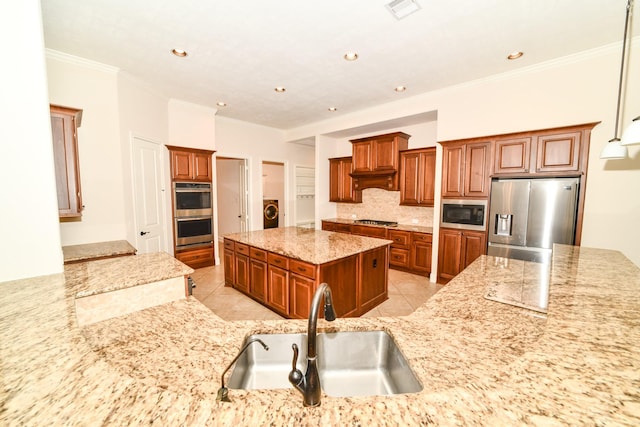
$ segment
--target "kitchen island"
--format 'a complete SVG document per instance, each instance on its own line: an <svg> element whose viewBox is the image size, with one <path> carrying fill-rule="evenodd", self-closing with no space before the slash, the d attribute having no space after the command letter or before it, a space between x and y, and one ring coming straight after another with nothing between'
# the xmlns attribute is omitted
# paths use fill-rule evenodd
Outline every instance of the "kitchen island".
<svg viewBox="0 0 640 427"><path fill-rule="evenodd" d="M287 227L224 235L224 255L225 283L287 318L308 318L313 293L321 283L329 283L333 292L334 304L338 317L358 317L388 299L388 272L389 240L364 237L296 227Z"/></svg>
<svg viewBox="0 0 640 427"><path fill-rule="evenodd" d="M549 275L548 315L484 299L485 291L497 280L533 280L537 270L521 261L482 256L409 317L338 319L334 322L318 321L319 331L387 330L395 339L424 387L420 393L338 399L323 394L320 408L303 408L300 394L292 388L279 390L229 390L230 404L215 401L221 375L250 333L307 332L305 320L227 322L216 316L192 297L81 328L74 323L73 292L63 274L3 283L0 298L0 359L2 366L0 425L107 425L272 426L485 425L640 425L640 269L618 252L580 247L556 246Z"/></svg>

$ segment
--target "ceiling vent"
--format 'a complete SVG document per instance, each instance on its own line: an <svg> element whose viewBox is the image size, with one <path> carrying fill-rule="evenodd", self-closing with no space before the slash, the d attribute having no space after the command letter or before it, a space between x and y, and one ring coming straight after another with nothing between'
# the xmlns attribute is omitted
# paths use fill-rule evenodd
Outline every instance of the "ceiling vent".
<svg viewBox="0 0 640 427"><path fill-rule="evenodd" d="M387 9L392 13L395 18L399 20L404 18L409 15L419 10L420 8L419 4L414 0L394 0L386 5Z"/></svg>

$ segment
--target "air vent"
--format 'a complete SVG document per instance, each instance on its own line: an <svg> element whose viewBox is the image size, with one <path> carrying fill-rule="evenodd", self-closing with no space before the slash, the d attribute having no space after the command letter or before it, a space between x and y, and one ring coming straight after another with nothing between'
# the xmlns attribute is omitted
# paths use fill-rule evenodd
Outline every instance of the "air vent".
<svg viewBox="0 0 640 427"><path fill-rule="evenodd" d="M404 18L409 15L419 10L420 8L419 4L414 0L395 0L386 5L387 9L392 13L395 18L399 20Z"/></svg>

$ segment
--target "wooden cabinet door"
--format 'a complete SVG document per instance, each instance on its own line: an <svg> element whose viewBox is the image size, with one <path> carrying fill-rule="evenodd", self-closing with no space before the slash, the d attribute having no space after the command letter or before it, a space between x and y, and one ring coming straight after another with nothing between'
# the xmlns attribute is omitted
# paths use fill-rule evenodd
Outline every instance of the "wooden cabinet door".
<svg viewBox="0 0 640 427"><path fill-rule="evenodd" d="M205 153L195 152L193 155L193 179L199 181L212 182L212 159L210 154Z"/></svg>
<svg viewBox="0 0 640 427"><path fill-rule="evenodd" d="M235 278L235 258L233 250L225 249L224 252L224 268L225 284L229 286L233 286Z"/></svg>
<svg viewBox="0 0 640 427"><path fill-rule="evenodd" d="M314 280L295 274L291 274L290 277L290 317L303 319L308 318L311 304L315 289L316 282Z"/></svg>
<svg viewBox="0 0 640 427"><path fill-rule="evenodd" d="M418 205L420 202L419 190L420 154L419 152L410 151L408 152L400 152L400 205Z"/></svg>
<svg viewBox="0 0 640 427"><path fill-rule="evenodd" d="M469 144L466 146L464 162L465 168L465 178L464 191L463 195L466 197L489 197L490 162L491 142Z"/></svg>
<svg viewBox="0 0 640 427"><path fill-rule="evenodd" d="M246 256L235 252L235 273L234 288L235 288L245 293L249 293L249 284L250 280L249 269L249 258Z"/></svg>
<svg viewBox="0 0 640 427"><path fill-rule="evenodd" d="M580 170L581 131L549 135L537 136L536 165L536 172L571 172Z"/></svg>
<svg viewBox="0 0 640 427"><path fill-rule="evenodd" d="M82 110L50 105L50 113L55 172L59 217L81 217L82 204L77 137L77 129L80 125Z"/></svg>
<svg viewBox="0 0 640 427"><path fill-rule="evenodd" d="M249 293L255 298L261 302L265 302L267 282L267 263L256 259L250 259L250 280Z"/></svg>
<svg viewBox="0 0 640 427"><path fill-rule="evenodd" d="M387 266L387 247L382 247L361 254L361 260L362 264L359 296L360 302L360 313L363 314L371 309L387 298L387 275L388 271Z"/></svg>
<svg viewBox="0 0 640 427"><path fill-rule="evenodd" d="M353 172L361 173L362 172L372 172L374 169L373 161L374 155L374 141L365 141L361 142L353 143L352 150L353 148Z"/></svg>
<svg viewBox="0 0 640 427"><path fill-rule="evenodd" d="M433 207L435 200L435 182L436 160L436 150L434 146L433 148L426 149L420 153L419 160L419 174L418 178L419 186L419 202L420 206L426 206Z"/></svg>
<svg viewBox="0 0 640 427"><path fill-rule="evenodd" d="M445 283L454 277L461 271L462 241L462 234L459 230L446 229L440 228L438 266L438 283Z"/></svg>
<svg viewBox="0 0 640 427"><path fill-rule="evenodd" d="M183 151L171 150L171 162L172 180L191 180L193 177L193 160L192 153L187 151Z"/></svg>
<svg viewBox="0 0 640 427"><path fill-rule="evenodd" d="M268 277L267 286L266 301L269 306L287 317L289 316L289 273L287 270L276 267L272 265L268 265Z"/></svg>
<svg viewBox="0 0 640 427"><path fill-rule="evenodd" d="M508 174L525 173L529 172L531 144L531 137L523 137L521 138L498 140L495 143L494 175Z"/></svg>
<svg viewBox="0 0 640 427"><path fill-rule="evenodd" d="M373 162L372 167L374 171L383 171L396 169L398 164L397 157L398 150L395 137L379 137L373 144L372 150L373 152Z"/></svg>
<svg viewBox="0 0 640 427"><path fill-rule="evenodd" d="M477 232L465 230L462 234L462 254L460 270L461 271L482 255L486 253L486 236L484 232Z"/></svg>
<svg viewBox="0 0 640 427"><path fill-rule="evenodd" d="M443 146L443 167L442 190L442 197L464 197L464 179L465 145L455 145L453 146Z"/></svg>
<svg viewBox="0 0 640 427"><path fill-rule="evenodd" d="M432 234L411 232L411 252L410 267L413 272L426 275L430 274L431 270L432 246Z"/></svg>
<svg viewBox="0 0 640 427"><path fill-rule="evenodd" d="M330 163L330 190L329 201L333 202L354 203L361 203L362 191L355 191L353 187L353 181L350 173L352 172L353 164L351 157L345 157L343 158L337 158L329 159Z"/></svg>
<svg viewBox="0 0 640 427"><path fill-rule="evenodd" d="M329 175L330 183L330 187L329 202L341 202L341 190L342 186L341 179L342 170L341 165L341 159L337 158L329 159L330 167Z"/></svg>

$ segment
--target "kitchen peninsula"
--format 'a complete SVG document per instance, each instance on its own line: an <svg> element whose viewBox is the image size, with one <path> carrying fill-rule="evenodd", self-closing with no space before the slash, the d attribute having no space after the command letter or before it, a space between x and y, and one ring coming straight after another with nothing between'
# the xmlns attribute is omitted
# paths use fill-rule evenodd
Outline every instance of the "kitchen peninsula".
<svg viewBox="0 0 640 427"><path fill-rule="evenodd" d="M357 317L367 312L387 299L388 275L388 261L390 240L373 238L295 227L288 227L225 235L224 242L225 283L244 293L262 304L287 318L307 318L313 295L318 285L325 282L332 287L335 309L339 317Z"/></svg>

